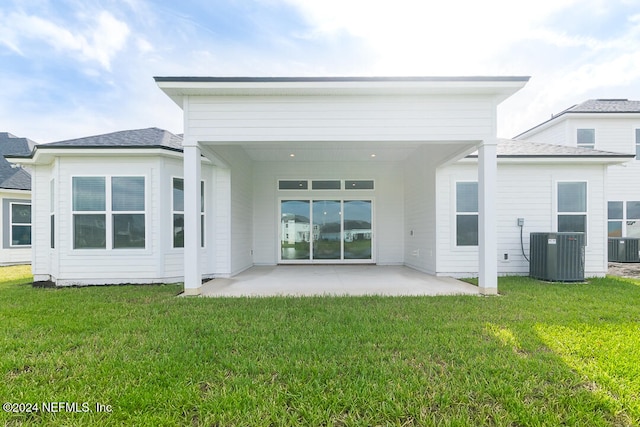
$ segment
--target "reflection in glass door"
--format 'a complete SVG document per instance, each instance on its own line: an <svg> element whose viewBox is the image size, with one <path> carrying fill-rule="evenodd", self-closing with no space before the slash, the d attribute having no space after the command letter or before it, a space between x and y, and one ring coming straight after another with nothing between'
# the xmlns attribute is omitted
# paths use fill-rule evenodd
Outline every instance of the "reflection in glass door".
<svg viewBox="0 0 640 427"><path fill-rule="evenodd" d="M281 244L281 260L308 260L310 256L311 228L310 217L310 202L305 200L285 200L281 202L281 234L280 238Z"/></svg>
<svg viewBox="0 0 640 427"><path fill-rule="evenodd" d="M359 200L343 201L344 207L344 259L371 259L372 247L371 201Z"/></svg>
<svg viewBox="0 0 640 427"><path fill-rule="evenodd" d="M368 200L281 200L280 247L282 261L313 262L333 262L357 260L372 260L372 202Z"/></svg>
<svg viewBox="0 0 640 427"><path fill-rule="evenodd" d="M314 231L313 248L313 260L337 260L341 259L341 234L342 236L341 203L339 200L321 200L319 201L313 201L313 227Z"/></svg>

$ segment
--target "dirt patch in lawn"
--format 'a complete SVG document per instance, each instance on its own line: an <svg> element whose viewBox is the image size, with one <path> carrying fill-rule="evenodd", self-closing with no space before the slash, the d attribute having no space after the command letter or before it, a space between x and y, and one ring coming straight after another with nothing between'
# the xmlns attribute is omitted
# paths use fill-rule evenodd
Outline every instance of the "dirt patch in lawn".
<svg viewBox="0 0 640 427"><path fill-rule="evenodd" d="M632 278L640 279L640 263L616 263L610 262L608 265L608 275Z"/></svg>

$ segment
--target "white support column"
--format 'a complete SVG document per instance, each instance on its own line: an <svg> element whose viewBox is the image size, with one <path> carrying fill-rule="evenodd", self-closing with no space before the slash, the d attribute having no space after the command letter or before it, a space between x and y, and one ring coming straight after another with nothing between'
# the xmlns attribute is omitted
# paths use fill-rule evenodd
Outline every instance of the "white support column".
<svg viewBox="0 0 640 427"><path fill-rule="evenodd" d="M484 140L479 148L478 165L479 213L479 283L480 293L487 295L497 295L497 211L496 207L497 199L497 139Z"/></svg>
<svg viewBox="0 0 640 427"><path fill-rule="evenodd" d="M202 274L201 273L200 250L201 222L200 218L201 212L201 150L197 141L189 141L186 136L183 143L184 153L184 247L184 295L199 295L201 291Z"/></svg>

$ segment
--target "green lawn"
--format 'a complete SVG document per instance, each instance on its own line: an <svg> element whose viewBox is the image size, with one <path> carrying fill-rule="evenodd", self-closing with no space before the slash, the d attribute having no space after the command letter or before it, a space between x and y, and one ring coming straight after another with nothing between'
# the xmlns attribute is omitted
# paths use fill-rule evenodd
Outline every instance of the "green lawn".
<svg viewBox="0 0 640 427"><path fill-rule="evenodd" d="M396 425L615 426L640 425L640 282L612 278L592 280L587 284L546 284L526 278L502 278L499 285L502 297L419 297L199 298L175 298L182 288L178 285L101 287L61 289L34 288L12 276L12 268L0 268L0 399L4 402L48 404L47 412L15 413L0 411L0 425L197 425L216 426L239 425L362 425ZM110 405L112 412L96 412L96 404Z"/></svg>

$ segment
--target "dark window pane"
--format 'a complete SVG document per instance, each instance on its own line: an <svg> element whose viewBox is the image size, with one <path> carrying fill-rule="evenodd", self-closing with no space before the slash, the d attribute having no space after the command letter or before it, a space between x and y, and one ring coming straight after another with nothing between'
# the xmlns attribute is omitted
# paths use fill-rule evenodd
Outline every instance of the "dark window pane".
<svg viewBox="0 0 640 427"><path fill-rule="evenodd" d="M184 248L184 214L173 214L173 248Z"/></svg>
<svg viewBox="0 0 640 427"><path fill-rule="evenodd" d="M627 219L640 219L640 201L630 201L628 202L627 203Z"/></svg>
<svg viewBox="0 0 640 427"><path fill-rule="evenodd" d="M113 214L113 248L145 248L145 214Z"/></svg>
<svg viewBox="0 0 640 427"><path fill-rule="evenodd" d="M55 248L55 215L51 215L50 218L50 246L52 249Z"/></svg>
<svg viewBox="0 0 640 427"><path fill-rule="evenodd" d="M608 224L608 237L622 237L622 221L609 221Z"/></svg>
<svg viewBox="0 0 640 427"><path fill-rule="evenodd" d="M282 190L307 190L308 188L308 181L304 180L283 180L279 181L279 189Z"/></svg>
<svg viewBox="0 0 640 427"><path fill-rule="evenodd" d="M346 180L345 183L345 189L348 190L358 190L356 189L365 190L373 190L374 188L374 181L372 180Z"/></svg>
<svg viewBox="0 0 640 427"><path fill-rule="evenodd" d="M106 239L105 218L105 214L91 214L77 215L77 214L73 216L74 225L74 249L93 248L103 249L106 248Z"/></svg>
<svg viewBox="0 0 640 427"><path fill-rule="evenodd" d="M173 178L173 211L184 211L184 183L183 179L179 178Z"/></svg>
<svg viewBox="0 0 640 427"><path fill-rule="evenodd" d="M626 233L626 237L635 238L640 238L640 221L627 221Z"/></svg>
<svg viewBox="0 0 640 427"><path fill-rule="evenodd" d="M586 215L558 215L558 232L586 232Z"/></svg>
<svg viewBox="0 0 640 427"><path fill-rule="evenodd" d="M11 204L11 223L16 224L31 224L31 205L27 204Z"/></svg>
<svg viewBox="0 0 640 427"><path fill-rule="evenodd" d="M371 259L372 251L372 228L371 224L372 218L372 214L371 201L343 201L344 219L343 223L344 235L344 259Z"/></svg>
<svg viewBox="0 0 640 427"><path fill-rule="evenodd" d="M205 247L205 219L204 215L201 215L201 237L201 247Z"/></svg>
<svg viewBox="0 0 640 427"><path fill-rule="evenodd" d="M115 211L145 211L145 181L144 177L112 177L112 209Z"/></svg>
<svg viewBox="0 0 640 427"><path fill-rule="evenodd" d="M457 215L456 220L456 242L457 246L478 246L478 215Z"/></svg>
<svg viewBox="0 0 640 427"><path fill-rule="evenodd" d="M477 182L456 182L456 212L478 212L478 186Z"/></svg>
<svg viewBox="0 0 640 427"><path fill-rule="evenodd" d="M26 246L31 245L31 225L15 225L11 227L11 246Z"/></svg>
<svg viewBox="0 0 640 427"><path fill-rule="evenodd" d="M560 182L558 185L558 212L586 212L586 189L587 187L586 182Z"/></svg>
<svg viewBox="0 0 640 427"><path fill-rule="evenodd" d="M619 201L611 201L613 202L608 202L608 219L623 219L623 202Z"/></svg>
<svg viewBox="0 0 640 427"><path fill-rule="evenodd" d="M106 208L105 177L72 177L73 197L73 210L78 211L104 211Z"/></svg>
<svg viewBox="0 0 640 427"><path fill-rule="evenodd" d="M205 210L205 185L204 181L201 181L201 201L200 199L201 205L201 212L204 212Z"/></svg>
<svg viewBox="0 0 640 427"><path fill-rule="evenodd" d="M337 180L328 180L318 181L314 180L313 182L312 180L312 189L315 190L338 189L341 189L341 181Z"/></svg>

